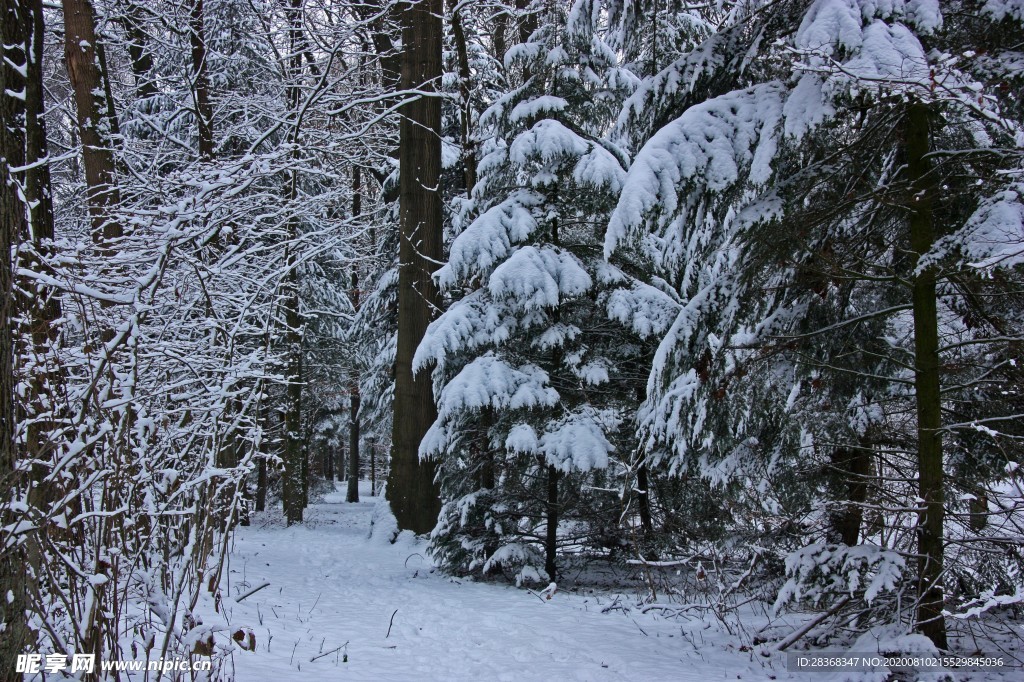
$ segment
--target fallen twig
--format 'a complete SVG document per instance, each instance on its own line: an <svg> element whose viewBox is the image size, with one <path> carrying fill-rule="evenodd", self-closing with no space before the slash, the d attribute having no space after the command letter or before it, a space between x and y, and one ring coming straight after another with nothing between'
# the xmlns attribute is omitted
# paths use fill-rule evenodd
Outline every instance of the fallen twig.
<svg viewBox="0 0 1024 682"><path fill-rule="evenodd" d="M236 603L239 603L253 594L269 586L270 582L266 582L250 590L244 594L236 598L235 599Z"/></svg>
<svg viewBox="0 0 1024 682"><path fill-rule="evenodd" d="M389 623L389 627L386 636L387 639L390 635L391 629L392 629L393 621L394 618L397 613L398 609L395 609L395 610L392 615Z"/></svg>
<svg viewBox="0 0 1024 682"><path fill-rule="evenodd" d="M324 653L317 655L310 659L310 662L313 662L320 658L322 658L331 654L335 653L339 651L346 646L350 642L346 641L343 645Z"/></svg>

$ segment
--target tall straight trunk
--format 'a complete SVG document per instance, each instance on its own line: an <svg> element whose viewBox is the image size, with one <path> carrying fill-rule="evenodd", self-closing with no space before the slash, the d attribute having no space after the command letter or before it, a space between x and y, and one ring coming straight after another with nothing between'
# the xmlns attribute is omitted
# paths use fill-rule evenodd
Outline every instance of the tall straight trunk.
<svg viewBox="0 0 1024 682"><path fill-rule="evenodd" d="M17 298L22 318L28 320L28 329L21 332L18 346L22 349L31 344L31 355L42 365L36 367L30 379L30 393L22 403L30 418L26 440L27 456L34 461L32 476L34 483L29 499L36 505L49 505L54 494L53 487L43 482L50 469L45 463L52 459L49 432L55 425L64 381L62 370L49 360L52 346L59 334L56 322L61 317L61 305L55 291L25 277L20 288L26 294ZM52 255L53 215L50 172L47 157L46 129L43 117L45 107L42 74L44 35L44 21L41 0L26 0L31 9L31 46L27 53L27 79L25 83L25 127L26 167L23 184L28 213L27 228L20 237L23 244L32 246L20 250L22 266L34 271L46 271L48 257Z"/></svg>
<svg viewBox="0 0 1024 682"><path fill-rule="evenodd" d="M304 452L302 433L302 378L303 340L300 306L298 256L295 251L300 226L298 216L289 219L285 260L288 271L283 288L285 327L285 342L287 350L288 380L285 414L285 437L283 501L288 525L301 522L303 518L305 483L303 476L305 468L303 460ZM300 99L301 55L298 50L302 25L301 0L291 0L288 10L290 51L288 67L291 81L287 89L287 97L291 116L297 117ZM292 170L286 195L294 212L298 194L298 171ZM299 137L298 122L296 119L290 140L297 144Z"/></svg>
<svg viewBox="0 0 1024 682"><path fill-rule="evenodd" d="M267 463L266 456L262 454L257 463L257 479L255 499L255 511L265 511L266 506L267 486Z"/></svg>
<svg viewBox="0 0 1024 682"><path fill-rule="evenodd" d="M16 95L26 89L23 73L27 73L32 17L26 6L17 0L0 0L0 37L3 41L4 60L0 60L0 149L0 526L9 526L17 521L8 505L19 493L21 478L17 467L18 455L15 437L16 430L14 397L16 381L14 376L13 351L15 312L13 297L13 265L11 254L19 236L25 229L25 206L18 195L11 168L25 166L25 100ZM24 549L21 544L0 552L0 662L0 680L12 682L23 678L15 669L14 662L31 641L31 631L26 618L27 592ZM4 533L0 540L7 540Z"/></svg>
<svg viewBox="0 0 1024 682"><path fill-rule="evenodd" d="M354 362L349 384L350 402L350 413L349 454L346 502L354 503L359 501L358 485L360 465L360 428L359 419L360 399L358 370ZM361 201L362 197L361 182L361 169L357 166L352 167L352 219L358 219L361 214ZM350 294L353 310L358 311L360 306L360 298L358 272L354 270L351 277L351 289Z"/></svg>
<svg viewBox="0 0 1024 682"><path fill-rule="evenodd" d="M359 502L358 486L360 466L359 444L360 434L360 425L358 413L360 408L360 396L357 382L353 382L350 397L349 452L349 465L346 501L351 503Z"/></svg>
<svg viewBox="0 0 1024 682"><path fill-rule="evenodd" d="M309 465L310 461L309 448L309 439L304 437L301 440L301 505L304 510L309 504L309 488L310 476Z"/></svg>
<svg viewBox="0 0 1024 682"><path fill-rule="evenodd" d="M286 341L288 360L288 380L284 420L285 436L283 491L284 510L288 525L303 521L303 446L301 417L302 401L302 338L299 312L297 267L289 257L290 272L288 276L285 307Z"/></svg>
<svg viewBox="0 0 1024 682"><path fill-rule="evenodd" d="M557 565L556 561L557 543L557 528L559 520L558 490L559 472L555 466L548 464L547 470L546 534L545 545L545 569L548 574L550 581L555 581L557 577Z"/></svg>
<svg viewBox="0 0 1024 682"><path fill-rule="evenodd" d="M377 480L376 465L377 460L376 451L376 442L373 438L368 441L368 450L370 458L370 471L371 493L371 497L375 497L377 494L377 489L376 484Z"/></svg>
<svg viewBox="0 0 1024 682"><path fill-rule="evenodd" d="M472 137L471 78L467 44L459 7L459 0L449 0L452 10L451 20L453 37L457 55L460 90L460 123L463 160L464 180L467 193L471 192L476 183L477 171L476 152Z"/></svg>
<svg viewBox="0 0 1024 682"><path fill-rule="evenodd" d="M936 274L934 267L926 267L913 276L912 294L914 329L915 390L918 422L918 482L921 511L918 522L918 591L917 628L941 650L947 649L947 636L943 614L944 520L943 458L941 435L941 403L939 370ZM913 101L909 106L906 119L906 146L908 179L913 193L910 208L910 244L915 270L918 257L930 250L935 238L933 207L933 180L927 155L930 150L930 114L928 106Z"/></svg>
<svg viewBox="0 0 1024 682"><path fill-rule="evenodd" d="M189 22L192 64L193 88L195 102L198 133L198 147L199 155L202 160L212 160L214 152L214 145L212 125L212 110L208 72L208 63L204 22L204 7L203 0L191 0Z"/></svg>
<svg viewBox="0 0 1024 682"><path fill-rule="evenodd" d="M359 379L357 371L353 368L349 386L350 402L350 421L349 472L346 501L352 503L359 501L358 487L360 463L360 450L359 446L360 432L359 412L361 399L359 387ZM352 286L351 295L354 310L359 311L359 282L357 273L353 271L351 282Z"/></svg>
<svg viewBox="0 0 1024 682"><path fill-rule="evenodd" d="M419 460L418 451L421 440L436 418L436 412L429 369L413 376L412 366L413 355L440 303L440 296L430 275L442 257L442 207L440 191L441 150L441 99L435 96L418 96L401 107L399 163L400 167L400 232L398 302L398 333L395 372L395 389L391 468L388 484L388 498L400 528L426 534L435 526L440 509L439 490L434 480L435 463ZM442 0L418 0L401 3L403 47L401 62L401 84L403 89L415 89L430 93L437 90L442 73Z"/></svg>
<svg viewBox="0 0 1024 682"><path fill-rule="evenodd" d="M348 460L345 459L345 433L338 433L338 480L348 480Z"/></svg>
<svg viewBox="0 0 1024 682"><path fill-rule="evenodd" d="M65 36L65 56L68 74L73 88L76 109L77 129L83 148L82 155L93 238L97 243L105 245L123 235L120 223L109 216L109 211L120 203L112 145L110 112L106 94L108 89L105 85L98 54L94 12L90 0L63 0Z"/></svg>

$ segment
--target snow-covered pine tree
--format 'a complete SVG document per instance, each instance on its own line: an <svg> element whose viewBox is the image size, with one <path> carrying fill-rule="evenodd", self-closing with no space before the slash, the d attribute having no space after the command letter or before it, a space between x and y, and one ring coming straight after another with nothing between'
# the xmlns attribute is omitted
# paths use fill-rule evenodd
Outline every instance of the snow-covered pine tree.
<svg viewBox="0 0 1024 682"><path fill-rule="evenodd" d="M505 63L522 71L526 79L488 109L482 119L485 140L471 210L477 217L453 241L448 262L436 275L444 290L457 299L430 327L415 356L417 370L436 362L434 376L439 416L421 445L421 456L437 458L444 506L432 538L433 550L449 570L486 572L500 568L522 580L539 579L541 568L552 581L557 573L559 548L592 546L605 530L583 520L584 511L615 523L618 499L599 490L615 449L618 427L624 420L622 379L617 369L618 339L600 304L604 270L600 240L610 203L624 176L622 153L601 139L630 80L616 68L616 55L601 41L599 2L579 0L568 11L557 2L536 3L537 29L527 42L510 48Z"/></svg>
<svg viewBox="0 0 1024 682"><path fill-rule="evenodd" d="M1012 150L1020 123L1007 117L1019 107L991 78L1010 46L1004 39L1019 16L1002 6L963 2L944 14L934 2L885 3L819 0L804 8L783 3L753 10L747 33L760 37L743 60L749 85L697 102L679 96L695 79L680 71L657 76L685 107L652 135L634 159L606 241L611 254L626 240L656 263L656 273L673 283L685 305L658 349L642 419L646 435L663 449L670 467L695 472L723 489L735 527L749 537L777 537L774 550L796 550L787 561L792 579L779 598L834 603L853 591L884 611L883 620L910 619L941 648L946 646L943 610L943 439L968 461L970 449L953 445L978 420L1002 423L1012 411L1007 403L938 431L942 412L950 415L983 376L1013 382L992 330L968 333L965 311L981 309L958 281L972 277L964 260L944 271L946 250L933 254L943 235L983 232L1004 251L1019 243L1020 218L993 220L993 200L978 191L982 179L1000 176L999 187L1020 173ZM917 592L917 614L899 613L900 599L878 601L881 592L898 593ZM989 356L962 359L963 347L985 346ZM1009 568L990 591L1008 588L1018 569ZM978 60L979 36L987 32L990 54ZM911 556L918 560L916 587L906 579ZM945 338L971 338L939 349L938 334ZM713 49L695 50L698 64ZM918 513L907 517L916 500L924 500Z"/></svg>

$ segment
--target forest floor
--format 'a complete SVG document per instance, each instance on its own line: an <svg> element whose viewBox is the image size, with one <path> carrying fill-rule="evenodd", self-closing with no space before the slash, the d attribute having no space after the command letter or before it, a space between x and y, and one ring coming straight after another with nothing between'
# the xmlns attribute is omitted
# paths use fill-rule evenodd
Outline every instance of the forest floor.
<svg viewBox="0 0 1024 682"><path fill-rule="evenodd" d="M238 529L223 587L234 599L267 582L267 586L238 602L227 598L222 607L232 629L249 628L255 637L255 652L235 652L232 663L238 682L305 680L788 680L817 680L818 674L787 672L785 655L770 650L770 645L749 646L748 635L731 633L716 620L667 619L654 612L642 613L636 608L603 611L615 597L609 590L559 591L549 600L523 589L450 577L434 569L421 542L406 532L392 545L386 532L369 533L377 499L369 496L369 484L363 484L360 503L346 504L340 487L307 510L305 524L284 528L279 511L255 515L251 526Z"/></svg>

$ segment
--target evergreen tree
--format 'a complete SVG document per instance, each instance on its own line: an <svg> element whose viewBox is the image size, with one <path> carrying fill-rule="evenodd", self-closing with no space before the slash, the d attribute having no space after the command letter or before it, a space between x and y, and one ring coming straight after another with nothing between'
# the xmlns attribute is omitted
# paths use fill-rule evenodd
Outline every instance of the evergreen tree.
<svg viewBox="0 0 1024 682"><path fill-rule="evenodd" d="M605 531L587 518L615 519L618 500L601 489L625 417L618 360L629 351L618 346L615 329L602 308L615 274L601 262L600 241L611 198L624 175L622 152L601 138L630 79L616 67L615 53L600 39L600 4L583 0L566 12L557 2L538 5L537 28L528 41L510 48L505 63L522 70L525 81L489 107L481 120L488 129L470 211L477 216L453 241L448 262L436 275L443 289L459 299L430 327L415 357L418 371L436 363L434 375L439 415L420 448L422 457L437 458L444 506L432 540L435 553L453 570L489 571L499 566L522 579L538 578L541 566L552 581L558 572L557 552L565 545L593 546Z"/></svg>

